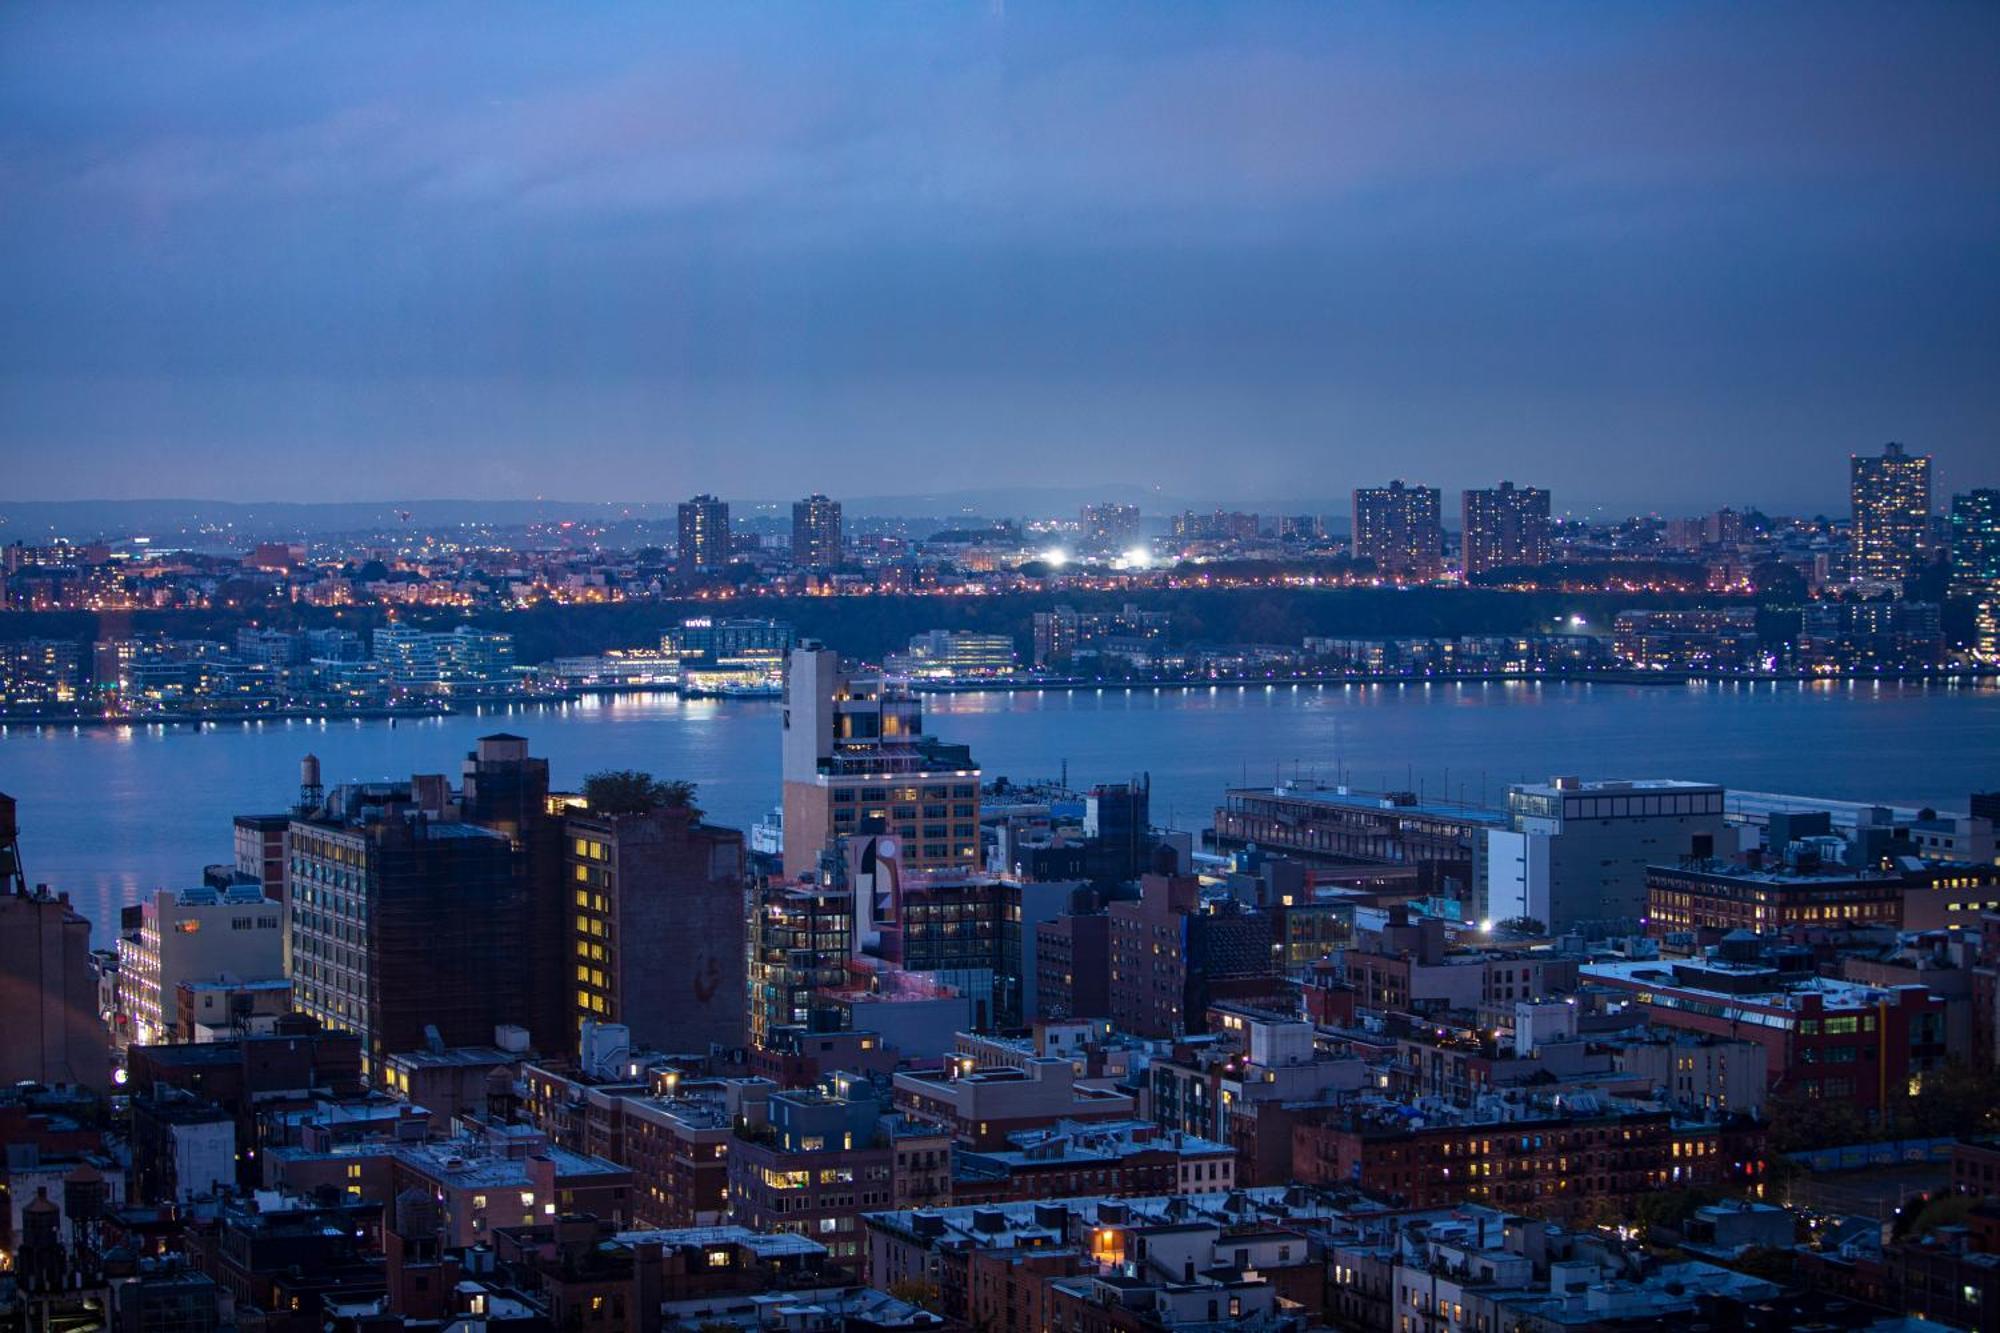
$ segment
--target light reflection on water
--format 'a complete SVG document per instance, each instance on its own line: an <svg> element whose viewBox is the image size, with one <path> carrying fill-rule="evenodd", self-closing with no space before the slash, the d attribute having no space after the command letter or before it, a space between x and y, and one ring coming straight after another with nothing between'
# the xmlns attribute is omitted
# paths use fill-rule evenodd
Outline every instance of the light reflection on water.
<svg viewBox="0 0 2000 1333"><path fill-rule="evenodd" d="M2000 687L1851 682L1698 683L1686 686L1550 685L1516 681L1165 689L1148 687L931 696L926 707L933 733L970 744L986 773L1024 780L1056 776L1065 762L1075 785L1152 774L1155 821L1202 826L1227 785L1301 776L1371 788L1419 786L1428 797L1496 801L1507 782L1570 772L1584 777L1669 776L1723 781L1735 787L1963 809L1968 791L2000 787ZM495 709L459 717L387 721L276 720L196 726L0 728L0 788L19 798L28 877L66 890L103 930L141 891L196 881L204 864L229 860L234 814L282 809L294 798L300 756L318 754L327 784L456 770L478 736L502 729L525 734L565 786L600 768L638 768L695 781L710 818L745 827L776 802L780 704L761 700L693 700L654 693Z"/></svg>

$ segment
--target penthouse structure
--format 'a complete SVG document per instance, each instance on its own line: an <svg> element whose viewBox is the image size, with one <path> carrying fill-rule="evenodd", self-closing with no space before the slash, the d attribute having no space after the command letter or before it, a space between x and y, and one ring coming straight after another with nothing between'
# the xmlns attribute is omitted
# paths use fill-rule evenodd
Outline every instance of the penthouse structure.
<svg viewBox="0 0 2000 1333"><path fill-rule="evenodd" d="M921 699L880 676L860 676L844 670L836 652L816 645L793 649L786 674L782 753L785 876L792 880L811 873L835 838L879 841L883 857L907 870L971 871L979 865L980 770L965 746L944 743L924 733Z"/></svg>

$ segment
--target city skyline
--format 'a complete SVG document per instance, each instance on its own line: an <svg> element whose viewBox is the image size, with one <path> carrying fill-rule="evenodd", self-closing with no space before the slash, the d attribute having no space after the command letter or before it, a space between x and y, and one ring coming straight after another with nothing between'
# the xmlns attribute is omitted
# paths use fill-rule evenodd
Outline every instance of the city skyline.
<svg viewBox="0 0 2000 1333"><path fill-rule="evenodd" d="M476 25L462 9L357 17L322 8L126 14L114 39L81 10L17 11L0 56L10 314L0 321L0 437L16 498L362 499L427 494L483 499L550 494L552 459L575 499L755 493L779 469L803 492L839 493L858 459L922 494L1007 482L1147 483L1230 505L1283 494L1341 494L1396 474L1453 489L1509 477L1553 490L1561 507L1691 510L1719 490L1799 513L1839 507L1838 456L1898 440L1937 458L1941 495L1973 485L1995 432L1996 147L1967 127L2000 119L2000 18L1970 7L1632 11L1535 8L1449 17L1398 10L1050 11L1016 7L906 15L610 11L595 20Z"/></svg>
<svg viewBox="0 0 2000 1333"><path fill-rule="evenodd" d="M1941 3L1130 4L674 5L22 4L0 10L0 1045L0 1328L208 1333L1308 1333L1993 1328L2000 1308L2000 173L2000 8Z"/></svg>

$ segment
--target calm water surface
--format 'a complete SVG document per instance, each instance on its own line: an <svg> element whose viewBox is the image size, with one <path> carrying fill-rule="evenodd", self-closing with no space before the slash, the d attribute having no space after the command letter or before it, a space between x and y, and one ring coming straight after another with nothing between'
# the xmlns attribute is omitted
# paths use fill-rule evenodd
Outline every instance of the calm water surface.
<svg viewBox="0 0 2000 1333"><path fill-rule="evenodd" d="M932 731L970 744L986 773L1022 780L1057 776L1065 760L1073 784L1152 774L1155 822L1203 827L1225 786L1298 773L1372 788L1420 786L1427 796L1495 800L1508 782L1566 773L1589 777L1673 777L1719 781L1736 788L1964 809L1968 792L2000 787L2000 686L1790 683L1667 686L1451 684L967 694L929 699ZM118 907L150 889L195 883L204 864L230 860L233 815L284 808L294 796L300 755L317 753L327 783L451 771L479 735L502 729L525 734L565 787L598 768L638 768L695 781L711 819L746 827L778 800L779 705L766 701L683 701L671 695L644 695L417 721L231 723L212 727L0 729L0 789L18 797L28 877L68 891L104 934Z"/></svg>

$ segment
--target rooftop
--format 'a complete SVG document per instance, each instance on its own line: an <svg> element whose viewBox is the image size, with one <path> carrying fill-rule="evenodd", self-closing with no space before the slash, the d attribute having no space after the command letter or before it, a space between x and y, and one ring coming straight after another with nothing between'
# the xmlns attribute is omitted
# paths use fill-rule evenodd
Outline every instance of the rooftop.
<svg viewBox="0 0 2000 1333"><path fill-rule="evenodd" d="M1573 795L1611 795L1636 793L1686 793L1723 791L1721 784L1671 779L1608 779L1584 781L1566 780L1562 786L1551 783L1514 784L1512 790L1524 793L1552 796Z"/></svg>
<svg viewBox="0 0 2000 1333"><path fill-rule="evenodd" d="M1715 959L1677 959L1667 962L1652 960L1583 963L1579 970L1580 980L1606 982L1644 991L1654 987L1716 995L1718 1003L1742 1004L1749 1000L1773 1008L1794 1008L1799 998L1816 994L1825 1009L1872 1009L1893 998L1891 989L1815 975L1792 982L1782 981L1779 971L1763 963L1737 963ZM1768 977L1770 987L1745 989L1744 982Z"/></svg>
<svg viewBox="0 0 2000 1333"><path fill-rule="evenodd" d="M1338 788L1281 785L1274 787L1232 787L1226 792L1227 799L1264 798L1291 800L1334 808L1418 816L1503 827L1509 822L1506 813L1481 807L1451 803L1401 799L1405 794L1371 793Z"/></svg>
<svg viewBox="0 0 2000 1333"><path fill-rule="evenodd" d="M616 1240L629 1245L652 1243L669 1250L690 1248L713 1249L728 1245L747 1247L759 1260L791 1256L819 1256L827 1253L824 1246L804 1236L788 1232L760 1232L734 1224L702 1227L622 1231L617 1234Z"/></svg>

